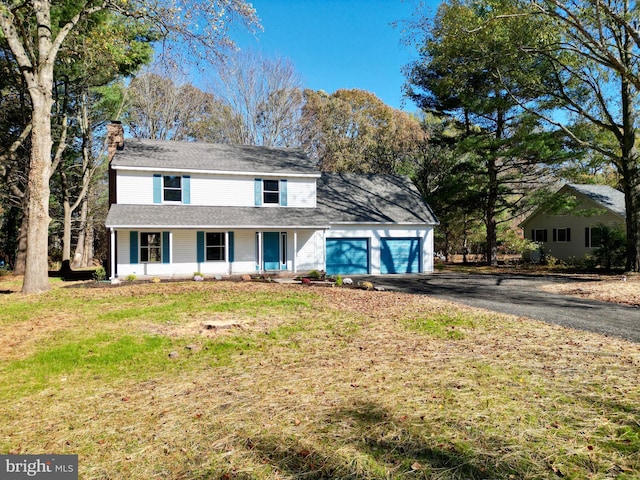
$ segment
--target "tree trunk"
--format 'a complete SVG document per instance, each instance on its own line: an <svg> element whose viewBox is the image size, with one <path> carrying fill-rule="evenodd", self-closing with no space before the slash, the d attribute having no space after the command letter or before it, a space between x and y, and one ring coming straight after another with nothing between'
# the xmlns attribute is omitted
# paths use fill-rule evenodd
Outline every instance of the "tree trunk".
<svg viewBox="0 0 640 480"><path fill-rule="evenodd" d="M48 230L50 222L49 209L50 183L52 162L51 157L52 149L51 120L53 71L53 65L41 65L38 85L38 89L31 87L30 91L33 107L30 167L28 179L28 198L27 202L28 220L26 261L22 292L26 294L43 292L50 288L48 277Z"/></svg>
<svg viewBox="0 0 640 480"><path fill-rule="evenodd" d="M27 242L28 220L28 213L25 205L23 209L23 213L20 227L18 232L17 245L13 270L14 274L19 275L24 275L26 266Z"/></svg>
<svg viewBox="0 0 640 480"><path fill-rule="evenodd" d="M626 219L626 270L632 272L640 272L640 175L628 173L623 180L623 189L625 197Z"/></svg>
<svg viewBox="0 0 640 480"><path fill-rule="evenodd" d="M70 270L71 248L71 232L72 222L71 215L72 211L70 203L69 194L66 175L64 171L61 171L60 173L63 202L63 227L62 250L62 269Z"/></svg>
<svg viewBox="0 0 640 480"><path fill-rule="evenodd" d="M87 225L84 242L84 246L82 264L83 267L89 267L93 266L94 254L94 237L95 235L94 230L95 226L93 217L90 217L87 222Z"/></svg>
<svg viewBox="0 0 640 480"><path fill-rule="evenodd" d="M88 196L86 194L81 203L78 238L77 239L76 248L72 264L72 268L79 268L88 266L86 262L87 261L85 253L86 251L86 245L87 231L89 227L87 222L88 204Z"/></svg>
<svg viewBox="0 0 640 480"><path fill-rule="evenodd" d="M637 114L635 104L636 99L632 86L623 76L621 82L622 126L622 134L620 141L621 158L618 167L622 177L622 185L625 198L626 218L626 249L626 270L636 272L640 270L640 190L639 153L636 146L637 131L635 127ZM631 62L633 58L632 45L627 35L625 35L625 49L623 53L627 62Z"/></svg>
<svg viewBox="0 0 640 480"><path fill-rule="evenodd" d="M495 163L495 159L492 155L488 162L488 187L486 204L485 209L486 237L486 257L487 263L491 266L498 266L497 255L497 224L495 211L498 194L498 188L497 169Z"/></svg>

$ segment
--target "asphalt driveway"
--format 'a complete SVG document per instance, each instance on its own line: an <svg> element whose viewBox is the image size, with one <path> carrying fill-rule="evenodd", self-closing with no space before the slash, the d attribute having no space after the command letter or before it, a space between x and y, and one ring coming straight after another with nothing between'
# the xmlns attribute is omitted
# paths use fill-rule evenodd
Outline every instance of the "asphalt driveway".
<svg viewBox="0 0 640 480"><path fill-rule="evenodd" d="M568 327L623 338L640 344L640 308L584 299L571 296L548 293L538 289L541 285L556 282L562 283L592 281L577 277L567 277L506 274L469 274L448 272L444 273L400 275L362 276L353 277L354 281L370 281L376 286L382 287L386 290L428 295L479 308L535 319Z"/></svg>

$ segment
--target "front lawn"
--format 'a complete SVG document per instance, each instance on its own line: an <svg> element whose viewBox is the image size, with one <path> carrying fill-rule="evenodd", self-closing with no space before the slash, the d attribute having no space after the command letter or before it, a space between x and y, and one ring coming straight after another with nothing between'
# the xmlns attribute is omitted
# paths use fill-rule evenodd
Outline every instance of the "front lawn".
<svg viewBox="0 0 640 480"><path fill-rule="evenodd" d="M259 283L188 282L71 289L60 283L48 294L27 297L14 293L0 294L0 453L78 453L81 479L339 478L520 479L639 479L640 475L640 345L514 317L480 311L425 297L386 292ZM222 329L206 328L205 322L238 325Z"/></svg>

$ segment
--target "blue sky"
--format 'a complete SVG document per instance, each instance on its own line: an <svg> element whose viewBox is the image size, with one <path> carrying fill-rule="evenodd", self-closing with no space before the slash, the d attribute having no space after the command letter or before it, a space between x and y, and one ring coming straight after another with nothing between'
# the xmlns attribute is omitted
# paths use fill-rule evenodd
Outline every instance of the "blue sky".
<svg viewBox="0 0 640 480"><path fill-rule="evenodd" d="M357 88L372 92L388 105L414 112L415 106L408 100L403 108L401 90L404 79L401 69L415 57L415 51L401 44L401 27L391 27L392 22L410 19L415 7L416 0L251 0L260 18L264 31L257 34L256 38L242 38L237 41L241 48L255 50L266 56L279 56L288 58L293 61L307 88L331 93L340 88ZM436 0L426 0L433 9L437 4Z"/></svg>

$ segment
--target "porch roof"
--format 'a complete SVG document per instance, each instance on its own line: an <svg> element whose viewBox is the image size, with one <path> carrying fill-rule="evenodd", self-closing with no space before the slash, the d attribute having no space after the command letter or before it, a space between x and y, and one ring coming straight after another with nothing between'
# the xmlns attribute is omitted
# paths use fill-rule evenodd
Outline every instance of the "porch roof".
<svg viewBox="0 0 640 480"><path fill-rule="evenodd" d="M226 207L214 206L180 205L138 205L114 204L110 208L106 221L107 228L125 229L164 228L196 228L200 229L215 228L294 228L325 229L329 228L329 222L319 208Z"/></svg>

